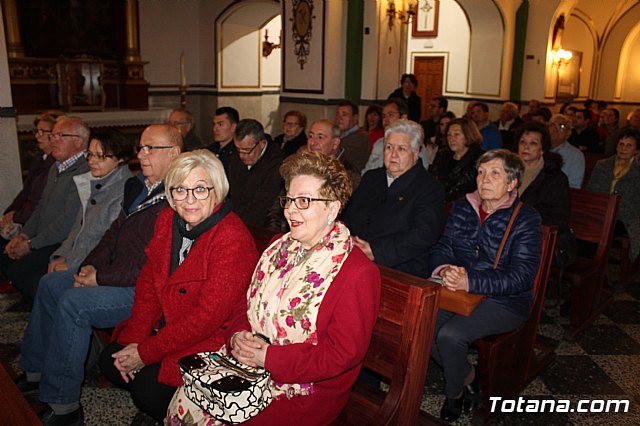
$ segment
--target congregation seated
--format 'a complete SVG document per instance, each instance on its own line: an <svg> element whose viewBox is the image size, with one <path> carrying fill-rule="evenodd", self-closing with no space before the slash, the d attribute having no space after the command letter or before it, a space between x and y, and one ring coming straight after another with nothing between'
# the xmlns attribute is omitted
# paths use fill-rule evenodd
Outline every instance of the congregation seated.
<svg viewBox="0 0 640 426"><path fill-rule="evenodd" d="M87 125L79 118L62 116L57 119L52 132L48 135L50 139L51 155L57 161L49 169L46 186L43 191L43 195L35 210L22 229L21 233L8 242L5 248L6 253L0 256L0 271L11 280L12 285L21 291L28 298L33 298L34 292L27 287L31 277L46 273L50 256L68 236L80 208L80 199L78 193L74 188L73 177L90 171L84 155L89 139L90 131Z"/></svg>
<svg viewBox="0 0 640 426"><path fill-rule="evenodd" d="M599 122L597 128L597 132L599 140L598 151L595 151L599 153L604 151L604 147L608 138L619 129L619 125L620 113L618 109L614 108L607 108L599 113Z"/></svg>
<svg viewBox="0 0 640 426"><path fill-rule="evenodd" d="M369 157L370 149L370 139L369 135L366 131L359 127L359 118L358 107L354 102L345 99L339 102L335 114L335 123L338 127L340 131L341 144L345 151L345 155L351 164L353 164L359 173L364 168Z"/></svg>
<svg viewBox="0 0 640 426"><path fill-rule="evenodd" d="M371 105L367 110L365 114L364 130L369 134L370 140L370 149L372 149L375 142L384 136L384 131L382 115L382 108L377 105Z"/></svg>
<svg viewBox="0 0 640 426"><path fill-rule="evenodd" d="M213 125L213 142L206 147L221 160L226 170L230 160L236 153L233 139L236 128L240 120L238 111L234 108L225 106L217 108L212 119Z"/></svg>
<svg viewBox="0 0 640 426"><path fill-rule="evenodd" d="M195 121L193 115L188 111L184 109L174 109L169 116L168 123L178 128L183 138L183 151L187 152L198 149L203 149L205 147L199 136L195 133Z"/></svg>
<svg viewBox="0 0 640 426"><path fill-rule="evenodd" d="M33 134L36 139L36 145L37 151L29 166L28 171L23 183L23 188L5 210L0 220L0 249L4 249L9 240L19 234L23 226L31 216L39 202L47 182L49 171L55 160L51 153L51 143L49 136L54 126L56 119L62 114L55 111L48 111L37 116L34 120Z"/></svg>
<svg viewBox="0 0 640 426"><path fill-rule="evenodd" d="M562 171L567 177L569 181L569 187L578 189L581 188L584 176L585 168L585 158L583 153L577 148L569 143L568 140L571 134L571 120L565 115L557 114L552 116L549 122L549 130L551 141L551 147L550 151L561 155L563 159Z"/></svg>
<svg viewBox="0 0 640 426"><path fill-rule="evenodd" d="M620 135L625 131L630 129L635 130L640 130L640 108L636 108L629 113L627 117L627 121L625 126L620 127L617 131L612 132L607 138L605 142L604 151L605 155L610 156L615 154L617 150L617 145L620 139Z"/></svg>
<svg viewBox="0 0 640 426"><path fill-rule="evenodd" d="M165 181L165 193L171 209L165 209L158 217L153 237L146 249L146 262L137 282L131 317L118 325L113 334L114 340L101 354L100 369L112 382L130 391L134 403L144 412L160 423L165 418L168 405L177 387L182 384L178 361L181 357L197 352L217 350L224 344L223 327L230 320L233 309L245 295L257 257L255 244L248 230L231 208L231 203L226 199L228 184L222 163L212 154L204 149L180 155L171 163Z"/></svg>
<svg viewBox="0 0 640 426"><path fill-rule="evenodd" d="M336 218L352 192L350 180L344 168L337 159L315 152L301 152L286 159L280 169L285 182L286 193L282 200L291 231L272 242L261 256L246 295L236 306L233 320L226 331L228 338L225 348L238 360L250 366L264 367L270 374L270 390L274 398L266 408L244 424L254 425L295 424L331 424L338 416L348 401L352 387L358 376L368 349L380 302L380 271L351 240L349 229ZM214 419L188 398L182 386L175 395L170 406L167 422L171 424L214 424ZM267 339L257 337L257 332Z"/></svg>
<svg viewBox="0 0 640 426"><path fill-rule="evenodd" d="M243 119L237 125L233 139L236 153L231 156L226 170L229 183L229 195L232 201L233 211L247 224L263 227L267 226L267 214L269 209L275 201L282 187L282 179L278 173L278 169L284 157L283 151L272 142L267 142L262 124L253 119Z"/></svg>
<svg viewBox="0 0 640 426"><path fill-rule="evenodd" d="M487 152L478 159L477 191L456 202L449 216L443 236L433 249L429 263L434 277L442 278L442 285L447 289L486 296L468 317L442 309L438 312L431 355L444 372L446 398L440 414L442 419L451 422L457 420L465 404L478 404L481 400L478 369L468 364L467 356L468 346L479 338L514 330L528 318L531 307L534 280L538 267L541 247L540 216L533 208L520 204L517 193L524 167L516 154L502 149ZM513 224L506 238L503 252L498 249L513 216Z"/></svg>
<svg viewBox="0 0 640 426"><path fill-rule="evenodd" d="M591 111L585 109L581 109L576 111L575 115L572 121L573 126L570 137L568 139L569 143L584 152L596 153L600 152L598 131L593 127L589 126Z"/></svg>
<svg viewBox="0 0 640 426"><path fill-rule="evenodd" d="M516 136L518 143L518 154L524 165L524 173L518 191L521 201L536 210L541 216L542 224L558 227L558 240L564 238L564 234L569 231L569 220L571 213L571 200L568 179L562 171L563 158L558 154L550 151L550 135L545 125L532 121L522 125Z"/></svg>
<svg viewBox="0 0 640 426"><path fill-rule="evenodd" d="M500 111L500 118L494 122L500 132L503 147L514 152L517 151L517 142L515 138L515 135L519 127L525 122L520 118L519 113L518 105L512 102L505 102Z"/></svg>
<svg viewBox="0 0 640 426"><path fill-rule="evenodd" d="M287 112L284 117L283 124L283 133L275 137L274 142L282 151L286 157L294 154L302 147L306 146L307 142L307 136L305 132L307 124L307 118L303 111L292 110Z"/></svg>
<svg viewBox="0 0 640 426"><path fill-rule="evenodd" d="M46 272L67 271L70 275L77 270L87 254L97 245L105 232L120 213L123 197L124 184L132 175L127 165L133 153L133 147L130 141L119 131L112 129L92 131L88 149L85 154L90 171L73 177L73 191L77 191L81 205L68 236L57 250L51 255ZM30 298L34 299L41 278L46 275L35 272L25 280L25 286L20 290Z"/></svg>
<svg viewBox="0 0 640 426"><path fill-rule="evenodd" d="M451 121L446 132L447 136L448 148L440 149L437 153L430 171L437 180L443 184L445 191L445 201L454 201L466 194L476 189L476 170L475 163L482 153L480 146L482 140L482 136L474 122L465 118L459 118Z"/></svg>
<svg viewBox="0 0 640 426"><path fill-rule="evenodd" d="M493 122L489 120L489 110L488 105L482 102L475 102L470 112L470 117L477 126L482 136L481 147L484 150L496 149L501 147L502 145L501 135L497 127Z"/></svg>
<svg viewBox="0 0 640 426"><path fill-rule="evenodd" d="M45 425L82 424L83 412L79 401L84 372L84 364L89 347L92 328L109 328L128 318L131 312L136 281L145 261L144 250L151 238L157 216L167 206L163 181L170 163L180 152L182 141L179 131L171 125L151 125L143 132L137 149L142 171L138 176L130 178L124 185L124 195L119 215L97 245L82 262L80 271L70 263L67 270L49 273L41 279L22 344L20 366L25 373L18 380L18 387L25 393L39 393L39 399L49 405L41 419Z"/></svg>
<svg viewBox="0 0 640 426"><path fill-rule="evenodd" d="M640 145L640 130L628 129L620 133L615 155L606 159L598 161L592 173L586 189L592 191L616 194L620 196L620 202L617 215L616 234L629 236L630 242L630 260L634 262L640 253L640 166L636 160Z"/></svg>
<svg viewBox="0 0 640 426"><path fill-rule="evenodd" d="M407 120L398 120L386 128L385 135L384 166L365 173L361 183L348 204L343 217L345 223L354 236L355 243L373 262L425 278L428 274L428 257L430 249L436 242L441 232L444 222L444 191L442 185L433 178L423 167L419 154L423 142L423 131L421 125Z"/></svg>
<svg viewBox="0 0 640 426"><path fill-rule="evenodd" d="M401 119L405 120L408 119L408 107L402 99L396 98L390 98L384 105L382 111L382 123L385 130L392 124ZM384 147L385 141L384 136L379 138L373 145L368 159L364 168L362 169L361 174L364 175L367 171L383 167L384 163ZM428 164L427 151L421 145L419 155L422 160L423 167L427 170Z"/></svg>

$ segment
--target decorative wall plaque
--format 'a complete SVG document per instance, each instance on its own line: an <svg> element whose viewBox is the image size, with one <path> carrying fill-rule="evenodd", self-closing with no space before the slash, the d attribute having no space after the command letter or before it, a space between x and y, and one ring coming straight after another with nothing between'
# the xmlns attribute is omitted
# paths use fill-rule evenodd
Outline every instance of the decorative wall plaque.
<svg viewBox="0 0 640 426"><path fill-rule="evenodd" d="M315 17L313 14L313 0L293 0L293 16L290 20L293 22L292 29L294 44L294 52L297 57L297 62L302 70L307 61L310 51L310 42L312 34L313 20Z"/></svg>

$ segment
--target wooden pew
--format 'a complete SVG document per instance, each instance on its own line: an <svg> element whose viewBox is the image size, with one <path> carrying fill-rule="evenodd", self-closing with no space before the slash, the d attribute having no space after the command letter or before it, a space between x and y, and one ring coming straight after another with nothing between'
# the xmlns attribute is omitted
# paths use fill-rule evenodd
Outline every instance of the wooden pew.
<svg viewBox="0 0 640 426"><path fill-rule="evenodd" d="M349 401L341 416L335 424L372 425L414 425L418 423L419 409L423 394L435 323L440 285L384 266L379 266L382 277L382 289L380 311L371 342L364 364L365 368L386 378L390 385L386 393L360 379L353 390Z"/></svg>
<svg viewBox="0 0 640 426"><path fill-rule="evenodd" d="M487 423L493 415L490 411L491 404L489 396L500 396L506 399L517 395L544 369L555 359L555 348L558 342L542 342L542 337L537 341L538 327L544 303L546 290L558 229L542 226L542 251L540 263L534 282L534 295L530 317L527 321L515 330L507 333L491 336L478 340L475 344L479 350L478 365L480 373L483 398L483 406L474 413L474 423Z"/></svg>
<svg viewBox="0 0 640 426"><path fill-rule="evenodd" d="M16 386L13 380L14 375L9 365L2 359L0 359L0 407L2 407L2 414L0 420L0 425L23 426L30 426L42 424L33 409Z"/></svg>
<svg viewBox="0 0 640 426"><path fill-rule="evenodd" d="M589 181L590 177L597 162L608 157L604 154L598 153L584 153L585 163L585 169L584 176L582 184L582 188L586 188Z"/></svg>
<svg viewBox="0 0 640 426"><path fill-rule="evenodd" d="M593 321L612 300L612 291L604 285L608 259L613 238L615 222L618 206L619 196L576 189L571 189L571 211L570 225L573 229L576 239L592 243L597 245L595 254L592 258L580 257L575 264L564 270L563 276L571 285L571 313L570 324L566 331L565 337L571 339ZM559 271L553 267L551 274L557 278Z"/></svg>
<svg viewBox="0 0 640 426"><path fill-rule="evenodd" d="M624 288L634 280L640 270L640 255L633 263L630 258L630 241L628 236L619 236L614 239L611 250L613 252L614 250L618 252L620 266L619 273L619 282L618 284L620 288Z"/></svg>

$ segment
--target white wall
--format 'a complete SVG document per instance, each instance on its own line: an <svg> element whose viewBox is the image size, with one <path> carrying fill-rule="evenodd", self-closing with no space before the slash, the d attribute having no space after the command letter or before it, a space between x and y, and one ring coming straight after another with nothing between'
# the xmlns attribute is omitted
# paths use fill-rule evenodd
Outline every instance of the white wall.
<svg viewBox="0 0 640 426"><path fill-rule="evenodd" d="M0 151L3 153L0 156L0 212L4 211L22 187L22 183L18 147L18 142L15 118L0 118ZM13 107L10 85L8 62L5 60L0 60L0 107L5 108ZM7 58L6 42L1 7L0 10L0 58Z"/></svg>
<svg viewBox="0 0 640 426"><path fill-rule="evenodd" d="M566 22L563 40L563 48L566 50L582 52L582 56L578 96L587 98L590 97L590 82L593 69L593 64L595 57L595 44L594 35L585 21L581 17L574 15L570 15Z"/></svg>

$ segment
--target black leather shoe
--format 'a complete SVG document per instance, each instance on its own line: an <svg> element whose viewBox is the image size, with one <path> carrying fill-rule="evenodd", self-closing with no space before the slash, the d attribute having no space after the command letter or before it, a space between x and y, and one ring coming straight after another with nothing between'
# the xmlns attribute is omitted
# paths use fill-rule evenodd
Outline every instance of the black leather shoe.
<svg viewBox="0 0 640 426"><path fill-rule="evenodd" d="M447 422L455 422L460 416L463 410L464 397L460 397L455 399L446 398L444 403L441 409L440 416L441 419Z"/></svg>
<svg viewBox="0 0 640 426"><path fill-rule="evenodd" d="M480 376L478 368L476 366L474 380L469 384L464 387L464 395L463 397L465 402L464 406L465 412L467 412L474 408L478 406L482 403L482 395L480 385Z"/></svg>
<svg viewBox="0 0 640 426"><path fill-rule="evenodd" d="M39 382L31 382L27 380L26 375L23 373L16 378L14 382L16 386L20 391L23 395L28 396L39 395Z"/></svg>
<svg viewBox="0 0 640 426"><path fill-rule="evenodd" d="M50 407L46 407L48 408L40 415L40 419L44 426L82 426L84 421L84 416L82 407L70 413L62 415L56 415Z"/></svg>

